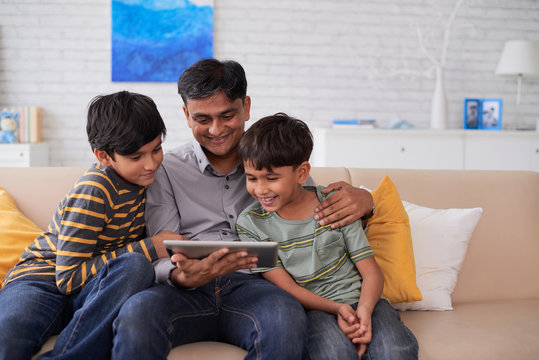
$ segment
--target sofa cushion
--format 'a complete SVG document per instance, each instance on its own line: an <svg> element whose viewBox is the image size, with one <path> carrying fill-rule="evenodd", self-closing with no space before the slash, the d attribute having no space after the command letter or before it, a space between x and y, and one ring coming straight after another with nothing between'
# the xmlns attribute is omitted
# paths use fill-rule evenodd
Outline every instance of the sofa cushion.
<svg viewBox="0 0 539 360"><path fill-rule="evenodd" d="M463 263L469 241L482 213L482 208L458 209L433 209L404 201L404 206L409 217L416 263L417 284L423 297L422 301L395 305L398 310L452 310L451 295L457 283L457 275Z"/></svg>
<svg viewBox="0 0 539 360"><path fill-rule="evenodd" d="M19 211L12 198L4 189L0 187L0 254L3 254L0 258L0 279L3 279L6 274L16 263L20 257L25 247L31 243L42 231Z"/></svg>
<svg viewBox="0 0 539 360"><path fill-rule="evenodd" d="M419 359L425 360L482 359L494 360L519 359L537 359L539 352L539 342L536 337L539 332L539 299L533 300L516 300L494 301L462 303L455 303L453 311L408 311L400 314L402 319L418 339L419 345Z"/></svg>
<svg viewBox="0 0 539 360"><path fill-rule="evenodd" d="M375 259L384 276L384 285L383 296L393 304L422 300L421 294L417 286L415 269L414 254L408 217L402 203L401 199L395 186L389 177L385 176L376 189L371 192L375 205L375 214L369 219L366 234L375 255Z"/></svg>

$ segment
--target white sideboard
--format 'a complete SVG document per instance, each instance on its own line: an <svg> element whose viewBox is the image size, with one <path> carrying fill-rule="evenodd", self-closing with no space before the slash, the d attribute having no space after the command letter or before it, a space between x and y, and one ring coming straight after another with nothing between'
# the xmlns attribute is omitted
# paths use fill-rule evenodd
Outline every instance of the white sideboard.
<svg viewBox="0 0 539 360"><path fill-rule="evenodd" d="M313 130L314 146L311 162L312 166L339 166L369 168L437 169L518 170L530 170L539 171L539 132L521 131L440 130L392 130L370 129L334 129L318 128Z"/></svg>
<svg viewBox="0 0 539 360"><path fill-rule="evenodd" d="M44 143L34 143L30 144L0 144L0 167L19 167L42 166L48 166L49 157L48 150L48 144Z"/></svg>

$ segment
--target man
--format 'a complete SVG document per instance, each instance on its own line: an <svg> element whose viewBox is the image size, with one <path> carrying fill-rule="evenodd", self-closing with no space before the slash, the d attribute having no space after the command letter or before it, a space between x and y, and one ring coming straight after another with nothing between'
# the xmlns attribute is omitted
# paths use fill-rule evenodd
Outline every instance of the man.
<svg viewBox="0 0 539 360"><path fill-rule="evenodd" d="M114 326L115 335L113 356L118 358L165 359L171 348L183 344L201 341L220 341L234 344L247 350L247 359L300 359L305 356L308 336L308 323L302 307L292 296L260 277L245 270L256 266L256 259L243 252L230 253L227 249L221 249L200 260L187 259L181 254L174 255L171 261L163 247L156 246L159 256L164 258L155 263L157 285L134 296L123 306ZM156 235L162 239L182 239L194 241L215 240L238 240L235 228L237 217L244 208L254 201L246 191L243 167L238 156L238 145L250 116L251 99L246 95L247 83L243 68L237 62L206 59L198 62L186 70L178 79L178 88L184 103L183 110L196 142L182 146L167 155L156 177L155 186L149 187L145 218L150 235ZM317 209L321 223L338 227L356 220L373 209L372 196L367 192L341 182L329 186L327 191L342 188Z"/></svg>

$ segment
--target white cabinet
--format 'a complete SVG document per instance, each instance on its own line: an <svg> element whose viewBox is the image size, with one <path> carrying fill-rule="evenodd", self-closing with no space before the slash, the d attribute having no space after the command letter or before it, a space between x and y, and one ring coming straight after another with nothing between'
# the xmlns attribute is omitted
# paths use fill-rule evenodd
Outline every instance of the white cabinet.
<svg viewBox="0 0 539 360"><path fill-rule="evenodd" d="M48 144L44 143L35 143L31 144L0 144L0 167L19 167L42 166L48 166Z"/></svg>
<svg viewBox="0 0 539 360"><path fill-rule="evenodd" d="M476 132L465 132L465 168L469 169L492 170L532 170L539 171L539 133L533 132L490 132L488 133L476 131Z"/></svg>
<svg viewBox="0 0 539 360"><path fill-rule="evenodd" d="M539 171L539 133L533 132L479 131L469 130L432 130L328 129L313 129L314 146L311 162L313 166L338 166L368 168L438 169L478 169L501 170L532 170Z"/></svg>
<svg viewBox="0 0 539 360"><path fill-rule="evenodd" d="M333 129L315 129L313 133L314 139L314 148L311 162L313 166L337 166L371 168L443 169L458 169L463 168L463 139L459 132L448 131L444 132L424 130L401 130L397 131L379 130Z"/></svg>

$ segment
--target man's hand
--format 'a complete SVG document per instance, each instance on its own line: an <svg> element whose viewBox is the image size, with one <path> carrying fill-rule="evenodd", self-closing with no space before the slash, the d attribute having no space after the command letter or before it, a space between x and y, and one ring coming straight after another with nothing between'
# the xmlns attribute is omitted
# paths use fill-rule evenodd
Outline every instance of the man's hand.
<svg viewBox="0 0 539 360"><path fill-rule="evenodd" d="M242 269L255 268L258 260L258 257L249 257L246 251L231 252L227 247L216 251L205 258L201 259L187 259L184 255L179 253L175 254L171 257L171 261L178 267L171 272L170 279L175 285L188 288L199 287L209 282L218 277L226 274L230 272Z"/></svg>
<svg viewBox="0 0 539 360"><path fill-rule="evenodd" d="M169 231L165 231L156 235L151 238L153 244L159 258L168 258L169 256L163 243L164 240L189 240L185 236L177 234L173 232Z"/></svg>
<svg viewBox="0 0 539 360"><path fill-rule="evenodd" d="M322 192L326 194L337 189L338 191L329 197L315 209L315 220L319 221L320 225L325 225L330 224L333 229L347 225L367 214L371 212L374 206L372 195L366 190L354 187L346 182L342 181L330 184Z"/></svg>

